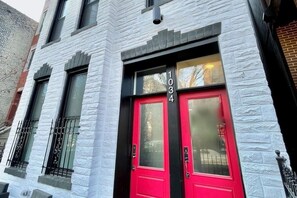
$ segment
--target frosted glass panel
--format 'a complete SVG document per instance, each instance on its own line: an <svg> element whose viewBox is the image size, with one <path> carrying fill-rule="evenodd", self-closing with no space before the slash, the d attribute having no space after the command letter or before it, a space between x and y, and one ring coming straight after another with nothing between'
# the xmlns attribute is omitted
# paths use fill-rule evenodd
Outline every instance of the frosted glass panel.
<svg viewBox="0 0 297 198"><path fill-rule="evenodd" d="M227 159L225 141L225 136L224 131L219 130L219 126L221 126L222 122L218 116L220 109L220 103L218 97L212 97L214 98L197 99L193 99L188 101L191 134L193 151L194 167L194 171L197 172L214 174L223 175L229 175L228 161Z"/></svg>
<svg viewBox="0 0 297 198"><path fill-rule="evenodd" d="M164 154L163 156L164 150L163 152L164 147L163 130L163 103L153 103L151 104L145 104L141 105L141 124L140 128L141 132L140 137L140 165L143 166L155 167L159 168L163 168Z"/></svg>

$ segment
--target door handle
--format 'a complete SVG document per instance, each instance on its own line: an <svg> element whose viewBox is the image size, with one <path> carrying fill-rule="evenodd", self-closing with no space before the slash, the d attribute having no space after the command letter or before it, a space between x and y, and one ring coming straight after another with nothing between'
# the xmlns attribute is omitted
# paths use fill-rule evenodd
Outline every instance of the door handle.
<svg viewBox="0 0 297 198"><path fill-rule="evenodd" d="M132 158L135 158L136 156L136 146L137 145L133 144L132 149Z"/></svg>
<svg viewBox="0 0 297 198"><path fill-rule="evenodd" d="M133 163L133 159L137 158L136 157L136 146L134 143L132 146L132 153L131 166L131 170L134 171L135 171L136 168Z"/></svg>
<svg viewBox="0 0 297 198"><path fill-rule="evenodd" d="M189 152L188 154L189 150L188 147L184 147L184 163L185 173L185 177L188 178L190 177L190 174L188 170L189 156Z"/></svg>

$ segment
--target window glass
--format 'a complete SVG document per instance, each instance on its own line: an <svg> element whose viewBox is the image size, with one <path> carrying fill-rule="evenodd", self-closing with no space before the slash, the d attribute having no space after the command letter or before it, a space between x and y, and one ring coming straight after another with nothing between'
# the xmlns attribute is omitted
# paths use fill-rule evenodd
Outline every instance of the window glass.
<svg viewBox="0 0 297 198"><path fill-rule="evenodd" d="M36 87L36 91L35 96L33 100L29 118L31 120L39 120L39 119L41 112L42 106L44 102L45 96L47 91L48 81L45 81L37 83Z"/></svg>
<svg viewBox="0 0 297 198"><path fill-rule="evenodd" d="M98 9L99 0L85 0L85 1L81 17L81 19L80 23L79 28L93 24L96 22Z"/></svg>
<svg viewBox="0 0 297 198"><path fill-rule="evenodd" d="M35 53L35 49L34 49L30 51L29 59L27 65L26 70L30 70L29 69L31 66L33 58Z"/></svg>
<svg viewBox="0 0 297 198"><path fill-rule="evenodd" d="M39 23L38 30L37 28L36 34L39 34L41 31L43 27L43 25L47 11L43 11L45 12L43 13L41 19Z"/></svg>
<svg viewBox="0 0 297 198"><path fill-rule="evenodd" d="M50 41L54 41L58 39L59 39L61 34L64 21L64 17L63 19L61 19L55 22L54 26L51 33Z"/></svg>
<svg viewBox="0 0 297 198"><path fill-rule="evenodd" d="M192 99L188 101L190 124L191 137L192 141L194 165L194 171L196 172L223 175L229 176L229 168L227 156L226 151L226 142L224 130L221 130L221 126L223 123L219 115L220 109L220 97L214 97L212 98L196 99Z"/></svg>
<svg viewBox="0 0 297 198"><path fill-rule="evenodd" d="M142 104L140 109L141 117L141 122L140 131L141 129L140 138L140 159L139 166L146 166L160 168L164 167L163 161L164 162L164 149L163 126L163 103L153 103L151 104Z"/></svg>
<svg viewBox="0 0 297 198"><path fill-rule="evenodd" d="M64 127L63 142L62 147L61 158L59 164L59 166L60 168L71 169L73 168L73 164L74 160L76 145L77 138L79 126L79 118L75 119L69 118L71 119L65 119Z"/></svg>
<svg viewBox="0 0 297 198"><path fill-rule="evenodd" d="M31 103L31 107L29 115L28 120L27 120L23 122L20 134L18 145L22 145L18 148L20 152L22 149L21 159L20 157L21 162L28 162L34 140L34 135L36 132L42 108L46 94L47 90L48 82L48 80L44 81L42 81L37 83L35 90L34 97ZM15 159L17 156L17 151L15 154Z"/></svg>
<svg viewBox="0 0 297 198"><path fill-rule="evenodd" d="M60 0L57 13L55 17L54 21L49 38L48 42L50 42L59 39L61 34L64 21L67 12L68 6L68 1L66 0Z"/></svg>
<svg viewBox="0 0 297 198"><path fill-rule="evenodd" d="M136 72L135 75L135 92L137 95L153 93L166 91L166 68L164 67L159 67L159 68L142 71Z"/></svg>
<svg viewBox="0 0 297 198"><path fill-rule="evenodd" d="M61 9L60 7L58 18L62 18L65 17L68 10L68 0L62 0L61 5Z"/></svg>
<svg viewBox="0 0 297 198"><path fill-rule="evenodd" d="M80 116L81 112L82 103L85 86L87 74L86 72L82 73L81 73L73 75L70 78L69 84L67 97L66 100L66 106L64 114L65 118L66 117Z"/></svg>
<svg viewBox="0 0 297 198"><path fill-rule="evenodd" d="M154 4L154 0L147 0L147 7L153 6Z"/></svg>
<svg viewBox="0 0 297 198"><path fill-rule="evenodd" d="M26 141L25 145L24 143L24 147L23 151L24 151L22 155L21 160L25 162L29 162L29 158L31 153L32 147L34 140L34 134L36 134L36 131L38 127L38 121L32 121L28 126L24 126L22 127L28 130L24 130L23 134L20 136L23 137Z"/></svg>
<svg viewBox="0 0 297 198"><path fill-rule="evenodd" d="M212 55L193 59L179 62L177 64L177 72L178 88L183 88L198 87L210 85L223 83L225 82L222 65L219 54L214 54L216 55Z"/></svg>
<svg viewBox="0 0 297 198"><path fill-rule="evenodd" d="M76 141L78 133L79 123L82 105L82 102L86 83L87 73L83 71L83 73L74 74L69 77L68 91L66 99L65 109L63 117L64 117L63 128L64 126L61 156L58 163L60 168L72 169L73 165L75 151L76 145ZM61 146L58 142L59 147Z"/></svg>

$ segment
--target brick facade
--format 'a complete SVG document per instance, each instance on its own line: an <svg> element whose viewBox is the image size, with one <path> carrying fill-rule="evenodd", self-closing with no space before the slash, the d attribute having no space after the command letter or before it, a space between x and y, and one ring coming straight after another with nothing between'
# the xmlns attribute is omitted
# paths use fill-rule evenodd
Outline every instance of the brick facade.
<svg viewBox="0 0 297 198"><path fill-rule="evenodd" d="M23 69L23 66L26 61L29 49L30 49L32 39L35 33L37 26L37 22L36 22L8 5L1 1L0 2L0 19L1 23L0 34L0 96L0 124L4 122L12 100L19 77Z"/></svg>
<svg viewBox="0 0 297 198"><path fill-rule="evenodd" d="M4 173L5 165L10 150L6 148L0 168L0 179L10 183L9 189L12 198L17 198L24 192L31 192L37 188L60 198L81 198L85 197L108 198L113 198L116 151L123 64L120 53L144 45L161 31L167 29L171 31L185 33L217 23L222 23L221 34L217 37L223 64L230 104L245 191L247 198L262 198L266 197L285 198L283 187L275 158L274 150L278 149L285 153L284 147L271 96L258 50L254 31L246 1L236 0L207 0L199 1L173 0L162 5L161 9L164 19L161 24L155 26L152 22L152 10L141 13L145 6L146 0L100 1L96 25L78 33L72 34L76 30L81 5L81 1L70 1L63 27L60 41L45 46L58 1L54 0L50 4L48 12L28 77L7 144L7 148L11 148L18 120L24 119L34 85L34 75L44 64L48 64L52 69L47 91L34 141L25 179L20 178ZM79 132L74 163L74 172L71 179L72 190L68 190L52 187L38 182L46 149L48 135L52 122L58 115L66 79L64 65L79 51L91 56L83 101Z"/></svg>
<svg viewBox="0 0 297 198"><path fill-rule="evenodd" d="M5 122L9 125L11 125L17 109L22 92L23 88L25 84L28 73L28 69L26 68L25 68L32 57L30 57L30 51L34 50L37 44L39 38L40 30L43 22L43 18L41 18L41 20L37 27L35 28L35 34L32 39L30 48L27 52L27 56L24 62L23 61L22 69L23 69L19 77L16 87L14 95L11 101L11 102L6 118ZM50 0L46 0L44 5L42 17L45 17L44 14L46 11L48 7Z"/></svg>
<svg viewBox="0 0 297 198"><path fill-rule="evenodd" d="M284 54L289 67L290 72L294 82L296 89L297 87L297 21L294 21L289 24L285 26L277 28L277 34L280 42L283 49Z"/></svg>

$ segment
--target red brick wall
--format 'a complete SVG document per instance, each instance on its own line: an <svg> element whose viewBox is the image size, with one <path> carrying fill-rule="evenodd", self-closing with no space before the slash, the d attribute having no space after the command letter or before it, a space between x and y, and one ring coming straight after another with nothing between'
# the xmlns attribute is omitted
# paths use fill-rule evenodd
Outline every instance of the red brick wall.
<svg viewBox="0 0 297 198"><path fill-rule="evenodd" d="M297 21L293 21L288 25L283 27L279 27L277 30L277 33L287 61L293 80L295 84L296 89L297 87Z"/></svg>

